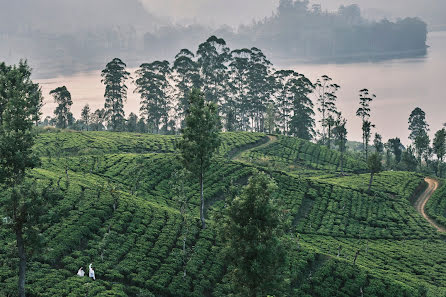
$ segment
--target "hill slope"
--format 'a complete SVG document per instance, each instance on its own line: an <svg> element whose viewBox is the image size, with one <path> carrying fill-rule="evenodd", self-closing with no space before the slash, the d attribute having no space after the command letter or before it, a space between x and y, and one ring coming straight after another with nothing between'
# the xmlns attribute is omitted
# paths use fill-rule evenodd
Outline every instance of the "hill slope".
<svg viewBox="0 0 446 297"><path fill-rule="evenodd" d="M48 214L43 251L33 256L28 277L29 296L227 296L229 292L225 276L225 265L215 231L215 217L225 205L226 190L230 184L245 184L253 169L258 168L269 173L279 186L274 201L278 206L287 235L283 240L291 254L287 267L286 287L282 296L362 296L404 296L424 296L425 289L431 297L446 293L446 247L440 235L411 205L410 199L424 181L419 175L403 172L385 172L378 175L371 193L366 192L368 174L352 174L364 170L364 163L349 155L350 175L341 177L336 174L339 153L297 139L281 136L274 142L261 133L224 133L222 146L214 163L206 175L205 192L209 229L199 229L199 184L187 179L185 187L194 220L186 244L192 249L185 268L181 259L182 231L181 219L172 186L176 181L174 172L181 167L175 147L177 137L103 132L62 132L41 134L35 148L42 156L42 166L31 173L41 185L54 187L63 197ZM14 296L17 271L13 237L4 229L0 229L0 284L0 295ZM75 276L77 269L93 262L96 269L96 282ZM355 266L352 259L360 251ZM188 273L183 277L184 267Z"/></svg>

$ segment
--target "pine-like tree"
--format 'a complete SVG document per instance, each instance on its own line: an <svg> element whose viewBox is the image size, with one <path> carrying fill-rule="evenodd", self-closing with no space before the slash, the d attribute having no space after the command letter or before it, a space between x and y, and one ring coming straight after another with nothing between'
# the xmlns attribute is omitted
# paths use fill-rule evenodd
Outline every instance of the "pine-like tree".
<svg viewBox="0 0 446 297"><path fill-rule="evenodd" d="M36 238L33 232L39 230L38 222L44 209L41 204L41 196L37 194L36 189L32 184L26 182L25 178L28 170L38 165L39 159L32 150L35 140L35 134L33 130L33 125L39 119L42 100L40 88L31 81L31 70L26 62L21 61L18 66L9 66L0 62L0 197L0 211L7 219L7 225L15 235L19 262L18 296L25 297L25 288L27 253L26 239Z"/></svg>
<svg viewBox="0 0 446 297"><path fill-rule="evenodd" d="M272 201L272 196L276 188L275 184L266 174L256 171L250 179L247 185L239 196L234 199L226 210L221 225L220 233L224 242L226 255L228 262L228 274L231 280L232 290L236 296L246 296L250 297L275 295L283 279L282 274L285 256L285 250L279 239L282 234L276 208Z"/></svg>
<svg viewBox="0 0 446 297"><path fill-rule="evenodd" d="M189 104L189 108L186 113L185 123L185 127L182 131L182 139L179 144L182 156L183 163L186 169L190 171L193 175L199 179L200 187L200 197L201 201L200 210L200 217L203 229L206 227L204 213L204 191L203 193L205 173L211 164L212 158L214 153L220 145L220 139L219 134L221 126L216 104L205 100L204 95L198 89L194 89L190 95Z"/></svg>

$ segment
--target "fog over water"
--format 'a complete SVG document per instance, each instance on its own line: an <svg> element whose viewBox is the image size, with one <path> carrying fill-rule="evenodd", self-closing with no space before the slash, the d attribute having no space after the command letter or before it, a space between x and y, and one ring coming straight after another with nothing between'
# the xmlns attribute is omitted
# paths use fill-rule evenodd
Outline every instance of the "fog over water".
<svg viewBox="0 0 446 297"><path fill-rule="evenodd" d="M411 111L418 106L426 112L427 120L431 127L431 134L438 130L446 120L446 98L444 94L444 80L443 75L446 68L446 61L444 55L446 51L446 32L435 32L429 34L428 44L431 46L426 57L422 58L403 59L374 63L324 64L303 64L297 65L276 63L277 68L291 68L306 75L313 81L319 76L326 74L333 78L334 82L342 85L339 94L338 105L348 120L349 140L361 140L360 120L356 118L355 113L358 106L358 91L363 88L367 88L378 96L372 104L372 122L376 124L376 131L382 134L385 140L398 136L406 143L409 134L407 120ZM78 118L82 107L88 103L92 109L102 108L104 103L104 87L101 83L100 70L68 76L37 80L42 86L45 98L45 104L43 111L45 115L52 115L55 105L49 95L49 91L64 84L70 90L74 103L72 109L74 116ZM129 81L128 99L125 106L126 116L131 112L139 114L139 96L133 93L134 85ZM131 69L132 75L135 69Z"/></svg>

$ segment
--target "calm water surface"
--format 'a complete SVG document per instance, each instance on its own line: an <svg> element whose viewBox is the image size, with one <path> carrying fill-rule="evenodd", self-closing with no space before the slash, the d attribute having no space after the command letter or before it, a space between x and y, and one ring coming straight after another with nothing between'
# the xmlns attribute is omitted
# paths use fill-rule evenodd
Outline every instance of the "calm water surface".
<svg viewBox="0 0 446 297"><path fill-rule="evenodd" d="M376 124L375 131L381 133L385 140L397 136L406 142L409 134L407 127L408 116L413 109L418 106L426 112L427 120L430 125L432 134L441 128L446 119L446 32L435 32L429 34L428 44L430 45L427 56L422 58L392 60L383 62L376 62L340 64L305 64L289 65L288 67L304 74L313 81L323 74L328 75L342 87L338 94L338 107L348 119L349 140L361 140L361 121L354 116L358 105L358 91L363 88L367 88L378 96L372 104L372 122ZM55 107L51 97L49 91L59 86L66 85L72 95L73 101L72 113L79 118L81 108L88 103L93 110L103 107L104 100L103 96L104 87L101 83L100 71L94 71L75 75L36 80L41 84L45 98L45 105L43 109L45 116L51 114ZM131 112L139 113L139 96L133 93L134 88L133 84L129 82L128 98L125 109L127 115ZM131 69L132 75L135 69Z"/></svg>

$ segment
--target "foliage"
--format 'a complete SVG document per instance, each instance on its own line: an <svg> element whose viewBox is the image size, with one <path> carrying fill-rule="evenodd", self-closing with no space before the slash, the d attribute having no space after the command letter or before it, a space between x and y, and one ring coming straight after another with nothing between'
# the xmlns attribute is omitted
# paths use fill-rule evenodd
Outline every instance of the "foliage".
<svg viewBox="0 0 446 297"><path fill-rule="evenodd" d="M171 80L171 69L168 61L153 61L155 62L142 64L136 72L137 78L135 81L136 87L135 91L141 95L141 116L145 118L150 126L154 128L154 132L158 133L161 124L163 124L163 130L167 131L169 115L172 103L171 102L171 86L169 81Z"/></svg>
<svg viewBox="0 0 446 297"><path fill-rule="evenodd" d="M53 95L55 101L58 105L54 112L57 120L56 125L57 128L66 128L72 124L73 116L70 111L71 105L73 104L70 93L67 89L65 85L57 88L50 91L50 95Z"/></svg>
<svg viewBox="0 0 446 297"><path fill-rule="evenodd" d="M280 222L277 216L277 211L270 199L276 186L270 178L265 173L254 172L247 185L239 196L230 202L229 206L226 211L221 231L227 257L229 261L229 273L235 296L264 296L275 293L282 279L281 272L285 253L284 248L279 240L280 234Z"/></svg>
<svg viewBox="0 0 446 297"><path fill-rule="evenodd" d="M109 128L113 131L119 131L123 130L124 122L124 115L123 104L127 98L127 87L125 82L129 77L130 74L125 70L126 64L118 58L115 58L107 64L105 69L101 73L102 78L101 82L105 84L105 89L104 98L105 96L104 115L105 119L107 119Z"/></svg>
<svg viewBox="0 0 446 297"><path fill-rule="evenodd" d="M34 237L39 229L38 221L46 209L42 206L40 196L30 184L24 183L27 172L39 164L38 157L31 151L35 140L33 125L38 119L42 100L40 88L30 80L31 71L26 62L20 62L18 66L6 66L4 63L0 64L0 184L1 195L0 204L0 212L2 219L7 219L7 226L15 236L19 261L18 293L20 297L25 297L25 283L27 258L26 249L29 245L28 239Z"/></svg>
<svg viewBox="0 0 446 297"><path fill-rule="evenodd" d="M194 89L190 95L189 108L186 113L185 123L185 127L182 131L182 139L179 144L183 162L186 169L190 171L195 177L199 179L200 185L201 201L200 218L202 222L202 228L205 229L203 188L204 174L211 164L211 160L214 153L218 148L220 143L219 133L221 129L220 125L220 120L218 116L216 105L211 102L205 102L204 96L198 89Z"/></svg>

